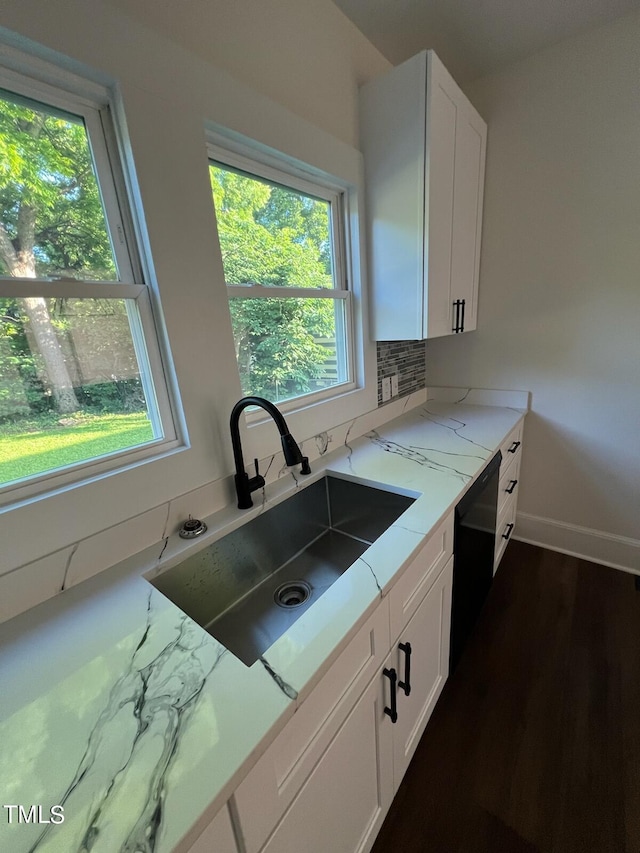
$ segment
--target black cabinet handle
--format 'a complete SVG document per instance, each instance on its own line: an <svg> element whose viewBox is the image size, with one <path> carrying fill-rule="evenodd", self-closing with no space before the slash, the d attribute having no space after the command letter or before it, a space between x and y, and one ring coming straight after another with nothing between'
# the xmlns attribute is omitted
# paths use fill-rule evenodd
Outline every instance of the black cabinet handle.
<svg viewBox="0 0 640 853"><path fill-rule="evenodd" d="M398 686L404 691L405 696L409 696L411 691L410 676L411 655L412 651L411 645L408 641L407 643L400 643L398 647L405 655L405 662L404 681L398 681Z"/></svg>
<svg viewBox="0 0 640 853"><path fill-rule="evenodd" d="M397 723L398 714L397 714L396 691L397 674L395 669L391 669L383 668L383 675L389 678L390 684L390 701L391 707L384 707L384 713L390 717L393 724Z"/></svg>
<svg viewBox="0 0 640 853"><path fill-rule="evenodd" d="M465 309L466 300L455 300L453 304L455 311L455 316L454 325L452 329L453 333L459 333L464 331Z"/></svg>
<svg viewBox="0 0 640 853"><path fill-rule="evenodd" d="M508 524L507 525L506 532L502 534L502 538L506 540L508 540L514 527L514 523L510 523Z"/></svg>
<svg viewBox="0 0 640 853"><path fill-rule="evenodd" d="M511 480L508 487L505 489L505 493L512 494L518 482L517 478L516 480Z"/></svg>
<svg viewBox="0 0 640 853"><path fill-rule="evenodd" d="M510 448L509 447L508 452L513 453L515 453L520 445L521 445L521 441L514 441Z"/></svg>

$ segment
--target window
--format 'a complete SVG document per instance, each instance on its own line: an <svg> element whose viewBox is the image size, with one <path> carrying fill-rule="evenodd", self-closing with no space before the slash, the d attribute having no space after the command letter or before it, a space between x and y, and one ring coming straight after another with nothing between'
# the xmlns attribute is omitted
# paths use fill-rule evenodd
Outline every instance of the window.
<svg viewBox="0 0 640 853"><path fill-rule="evenodd" d="M123 454L146 455L159 444L175 438L147 290L131 247L131 234L122 217L122 194L115 191L120 178L111 165L114 160L106 110L79 97L75 98L7 71L1 75L0 104L0 493L5 501L41 490L44 479L49 487L84 475L90 463L99 471L120 463Z"/></svg>
<svg viewBox="0 0 640 853"><path fill-rule="evenodd" d="M284 403L304 397L306 402L321 400L353 387L352 322L351 295L346 286L343 197L341 191L211 148L210 176L231 314L236 355L243 393L263 396L274 402Z"/></svg>

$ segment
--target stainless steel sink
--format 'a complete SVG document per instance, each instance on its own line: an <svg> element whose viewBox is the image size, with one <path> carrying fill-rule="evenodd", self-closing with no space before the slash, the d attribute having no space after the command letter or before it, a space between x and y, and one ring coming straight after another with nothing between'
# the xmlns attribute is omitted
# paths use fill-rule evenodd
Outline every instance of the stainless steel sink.
<svg viewBox="0 0 640 853"><path fill-rule="evenodd" d="M220 540L151 580L152 584L246 664L251 666L416 499L331 476L325 476Z"/></svg>

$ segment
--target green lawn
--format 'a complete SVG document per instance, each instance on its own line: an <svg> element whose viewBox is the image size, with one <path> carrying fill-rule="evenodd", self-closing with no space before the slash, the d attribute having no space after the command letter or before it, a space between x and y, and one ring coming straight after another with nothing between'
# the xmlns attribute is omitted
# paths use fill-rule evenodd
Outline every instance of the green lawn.
<svg viewBox="0 0 640 853"><path fill-rule="evenodd" d="M152 427L145 412L133 414L71 417L80 422L67 426L54 425L31 426L28 430L16 431L16 425L9 431L0 425L0 485L41 473L139 445L153 439Z"/></svg>

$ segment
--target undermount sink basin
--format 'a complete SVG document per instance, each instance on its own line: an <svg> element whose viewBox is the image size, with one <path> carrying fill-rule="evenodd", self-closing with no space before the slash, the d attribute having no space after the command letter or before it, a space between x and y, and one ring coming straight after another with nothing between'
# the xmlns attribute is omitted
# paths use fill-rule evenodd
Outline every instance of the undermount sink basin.
<svg viewBox="0 0 640 853"><path fill-rule="evenodd" d="M331 476L325 476L216 542L151 580L153 585L247 665L254 663L366 550L413 502L414 498Z"/></svg>

